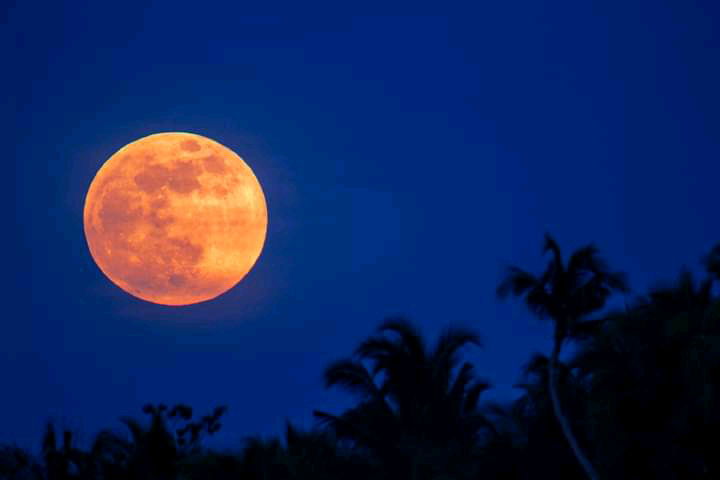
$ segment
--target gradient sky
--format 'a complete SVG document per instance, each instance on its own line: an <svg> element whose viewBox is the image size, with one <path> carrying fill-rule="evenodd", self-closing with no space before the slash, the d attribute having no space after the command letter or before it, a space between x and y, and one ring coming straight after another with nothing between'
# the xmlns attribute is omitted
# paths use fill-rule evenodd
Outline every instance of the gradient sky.
<svg viewBox="0 0 720 480"><path fill-rule="evenodd" d="M701 255L720 239L717 211L720 164L720 10L714 1L584 1L542 2L517 0L463 8L430 16L353 16L343 12L295 11L284 16L246 17L243 7L174 2L121 3L113 8L105 2L17 2L6 7L0 41L11 49L5 54L3 140L13 172L15 219L4 239L8 274L0 336L0 441L36 447L44 423L50 416L88 440L101 427L119 427L118 416L137 415L145 402L187 402L201 412L221 403L231 407L217 443L235 447L244 435L280 433L286 418L309 427L313 408L340 411L349 398L322 388L322 370L330 361L345 356L389 314L406 314L431 337L451 323L472 326L483 336L486 347L468 356L496 387L487 398L510 399L522 365L534 350L548 351L550 330L515 304L496 302L493 291L505 264L540 269L542 234L552 232L566 251L594 241L614 268L627 271L635 292L675 275L683 265L696 266ZM83 198L97 169L115 150L140 137L161 131L188 131L211 137L239 153L254 170L266 193L270 219L266 247L255 268L239 286L213 301L183 308L162 307L133 298L110 283L91 260L82 231Z"/></svg>

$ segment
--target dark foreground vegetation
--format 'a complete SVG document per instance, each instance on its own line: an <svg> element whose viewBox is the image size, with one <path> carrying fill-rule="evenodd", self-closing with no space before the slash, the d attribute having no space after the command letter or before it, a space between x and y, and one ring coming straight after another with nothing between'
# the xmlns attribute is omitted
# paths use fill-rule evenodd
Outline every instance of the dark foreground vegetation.
<svg viewBox="0 0 720 480"><path fill-rule="evenodd" d="M705 272L700 279L684 271L675 280L636 299L620 311L600 313L613 293L628 291L624 276L609 269L592 246L581 248L565 259L553 239L547 236L544 250L549 255L546 269L536 274L512 267L498 287L498 296L520 298L536 316L554 323L553 351L531 355L523 375L522 396L511 404L489 404L481 398L490 387L461 356L466 347L479 346L479 337L470 330L452 329L430 342L405 319L389 319L349 357L329 365L324 374L327 387L341 388L355 395L355 405L344 412L314 412L318 428L302 432L289 424L282 438L250 438L237 451L219 452L203 448L203 439L220 429L224 406L198 419L188 406L147 405L142 420L122 419L124 430L100 432L88 448L76 447L72 433L47 427L39 457L12 446L0 447L0 479L82 480L89 479L120 480L281 480L406 479L410 480L551 479L720 479L720 297L715 293L720 282L720 244L703 259ZM574 348L561 361L560 354L567 345Z"/></svg>

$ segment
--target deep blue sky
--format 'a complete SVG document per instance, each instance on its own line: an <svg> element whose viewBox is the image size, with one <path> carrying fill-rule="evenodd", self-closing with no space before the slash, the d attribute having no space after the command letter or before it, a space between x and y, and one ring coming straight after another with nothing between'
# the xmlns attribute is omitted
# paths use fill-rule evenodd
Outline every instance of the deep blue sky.
<svg viewBox="0 0 720 480"><path fill-rule="evenodd" d="M348 398L322 389L322 369L332 360L346 355L389 314L406 313L431 337L451 323L473 326L483 335L486 347L471 356L479 371L497 386L488 398L510 399L521 367L533 350L548 350L548 329L515 304L498 304L493 293L503 267L511 262L537 270L543 233L549 230L568 251L593 240L613 267L627 271L636 292L693 264L720 238L717 212L720 150L720 18L716 1L485 2L432 16L370 17L300 11L281 17L247 17L242 6L147 2L111 7L105 2L14 2L3 15L0 41L8 48L3 60L5 162L13 167L14 178L7 178L17 215L6 236L5 313L0 324L0 440L35 446L47 417L80 431L86 440L101 427L117 426L120 415L136 415L145 402L187 402L201 411L222 403L231 407L219 442L232 447L246 434L279 432L286 417L309 426L314 407L338 412ZM239 286L214 301L184 308L161 307L132 298L109 282L91 260L82 231L84 194L99 166L120 147L144 135L164 131L190 131L213 138L238 152L254 170L265 190L270 217L267 245L255 268Z"/></svg>

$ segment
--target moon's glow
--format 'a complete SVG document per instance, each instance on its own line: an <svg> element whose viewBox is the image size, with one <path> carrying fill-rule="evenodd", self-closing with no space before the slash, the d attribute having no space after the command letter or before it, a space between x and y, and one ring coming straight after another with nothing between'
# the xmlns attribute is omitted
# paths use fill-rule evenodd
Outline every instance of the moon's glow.
<svg viewBox="0 0 720 480"><path fill-rule="evenodd" d="M105 275L124 291L150 302L167 305L187 305L212 299L233 287L250 271L259 256L265 240L267 224L267 208L260 184L247 164L230 149L208 138L188 133L161 133L144 137L123 147L105 162L90 185L84 205L84 231L92 257Z"/></svg>

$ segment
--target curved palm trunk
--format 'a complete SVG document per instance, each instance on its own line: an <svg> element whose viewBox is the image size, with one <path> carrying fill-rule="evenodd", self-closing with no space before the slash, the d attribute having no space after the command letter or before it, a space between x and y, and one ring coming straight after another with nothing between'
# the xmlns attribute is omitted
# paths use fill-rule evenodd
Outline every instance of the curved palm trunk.
<svg viewBox="0 0 720 480"><path fill-rule="evenodd" d="M553 351L551 356L549 370L549 387L552 405L555 416L560 424L562 431L568 442L575 456L590 480L599 480L599 477L593 466L580 447L573 433L569 422L566 416L562 412L557 391L557 364L562 342L562 339L556 339L554 343Z"/></svg>

